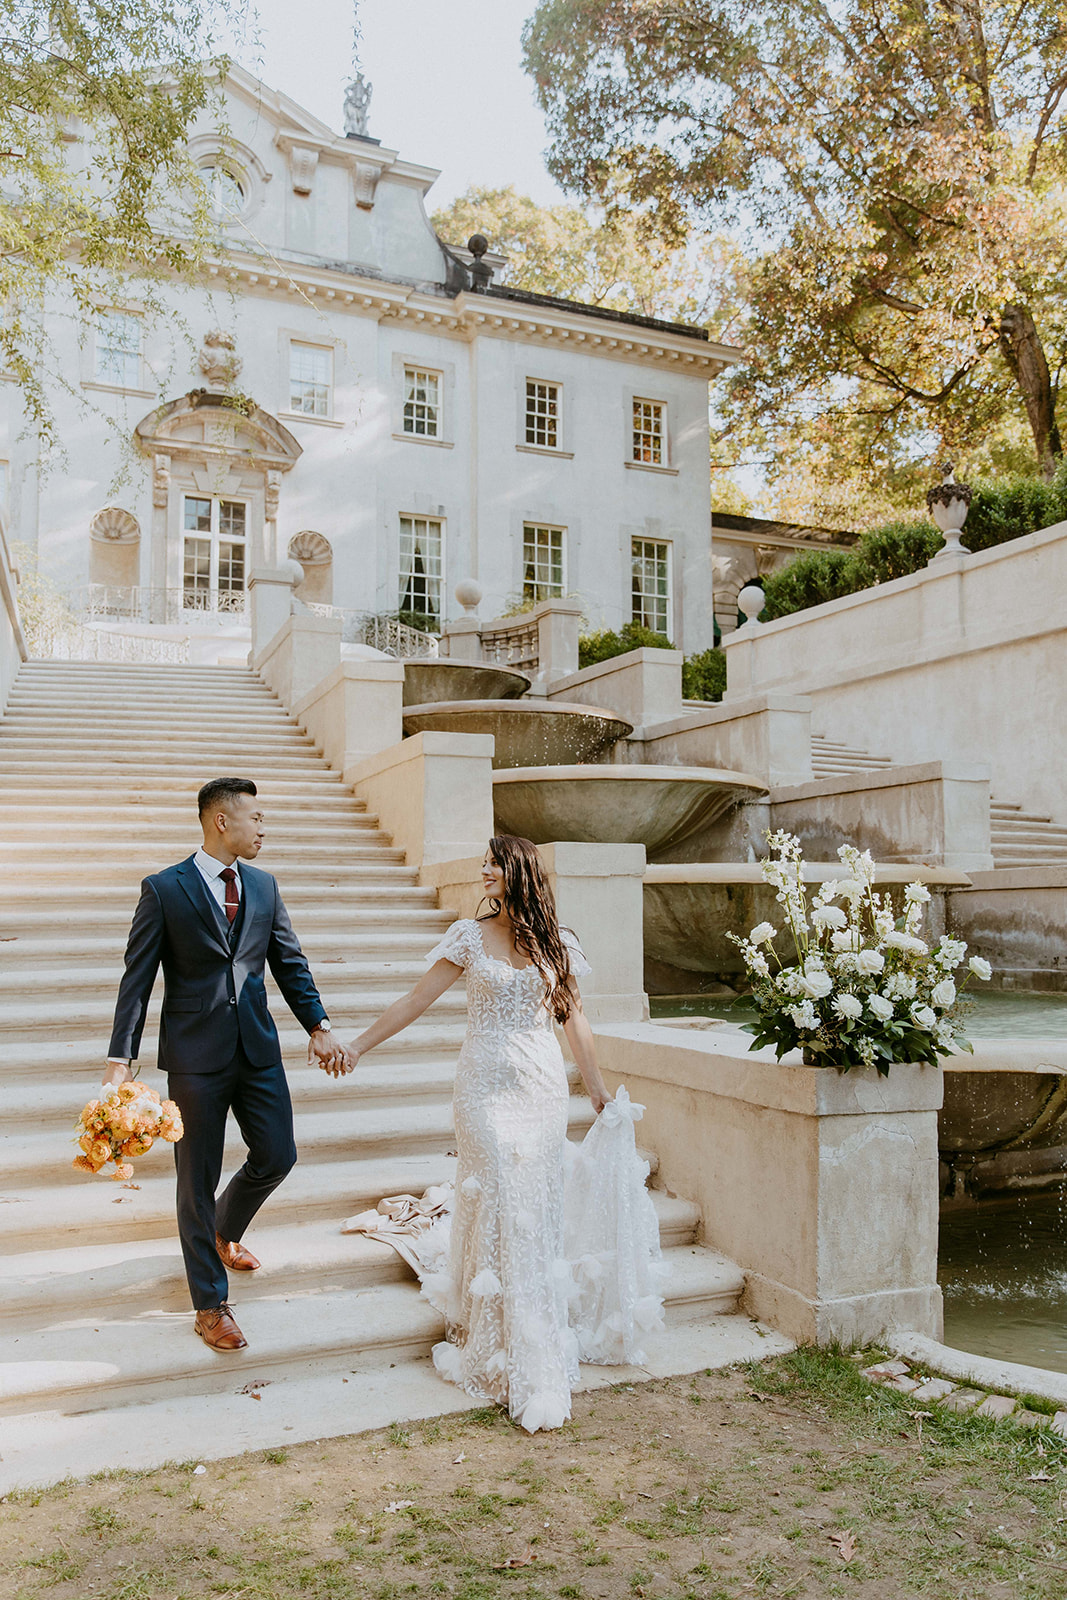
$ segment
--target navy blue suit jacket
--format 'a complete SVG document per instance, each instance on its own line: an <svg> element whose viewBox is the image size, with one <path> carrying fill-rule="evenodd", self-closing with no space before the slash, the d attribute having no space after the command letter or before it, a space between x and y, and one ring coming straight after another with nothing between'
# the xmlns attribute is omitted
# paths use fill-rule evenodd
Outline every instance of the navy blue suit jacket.
<svg viewBox="0 0 1067 1600"><path fill-rule="evenodd" d="M132 1059L137 1057L151 991L161 965L165 981L157 1065L164 1072L209 1073L228 1066L240 1046L253 1066L269 1066L281 1060L280 1040L267 1006L265 967L269 967L287 1004L308 1033L327 1015L272 875L241 863L242 906L236 940L231 950L225 914L210 892L192 857L145 879L131 927L108 1055Z"/></svg>

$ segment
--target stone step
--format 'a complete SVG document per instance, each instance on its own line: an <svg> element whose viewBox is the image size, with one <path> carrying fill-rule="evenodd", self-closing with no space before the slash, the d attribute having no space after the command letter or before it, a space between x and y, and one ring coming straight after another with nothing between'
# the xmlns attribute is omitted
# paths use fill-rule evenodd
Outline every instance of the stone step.
<svg viewBox="0 0 1067 1600"><path fill-rule="evenodd" d="M4 913L0 909L0 953L5 968L13 966L25 975L27 968L38 968L50 984L58 983L66 967L90 961L110 960L117 984L129 929L129 919L113 919L107 931L86 925L79 931L64 927L48 930L41 935L12 932L4 927ZM342 965L358 956L365 959L420 961L441 934L384 922L366 926L355 941L349 930L302 926L299 931L300 941L314 971L321 966Z"/></svg>
<svg viewBox="0 0 1067 1600"><path fill-rule="evenodd" d="M361 891L358 909L343 898L324 904L312 894L286 893L286 903L301 938L311 928L356 938L363 929L393 926L395 931L424 928L431 936L454 920L447 914L398 902L401 895L424 895L426 891L390 889ZM44 936L61 921L65 931L128 932L133 911L129 894L115 897L114 904L92 906L92 894L75 905L73 892L66 898L43 887L26 906L10 899L0 907L0 940L21 934Z"/></svg>
<svg viewBox="0 0 1067 1600"><path fill-rule="evenodd" d="M445 1152L455 1144L451 1105L410 1102L373 1108L359 1104L357 1084L347 1107L336 1109L299 1108L295 1113L295 1131L301 1169L326 1163L342 1166L347 1161L386 1161L395 1156ZM69 1167L77 1151L50 1128L36 1133L22 1128L0 1134L0 1192L28 1197L31 1206L36 1190L54 1185L67 1169L76 1184L113 1182L107 1177L94 1179ZM154 1182L173 1183L173 1150L160 1141L135 1162L135 1182L144 1187ZM247 1149L232 1118L227 1127L225 1170L229 1174L241 1167ZM594 1119L591 1104L584 1095L572 1097L569 1116L571 1132L583 1137ZM353 1085L354 1074L344 1081Z"/></svg>
<svg viewBox="0 0 1067 1600"><path fill-rule="evenodd" d="M292 760L318 761L322 759L312 741L302 733L260 733L244 730L237 736L203 730L195 736L170 736L158 727L154 732L131 736L105 730L53 740L36 728L23 734L0 721L0 760L51 755L53 761L62 752L64 770L80 756L98 760L103 752L110 759L127 765L132 762L165 760L172 756L186 763L211 761L216 767L224 763L228 772L236 757L245 768L259 757L269 758L273 765Z"/></svg>
<svg viewBox="0 0 1067 1600"><path fill-rule="evenodd" d="M148 761L138 756L122 762L113 754L106 760L85 758L75 761L64 755L62 772L64 792L88 786L94 790L99 805L101 795L142 791L146 785L159 785L168 792L177 788L194 796L207 777L219 771L219 764L213 762L205 774L204 768L190 768L179 753L162 760ZM282 792L295 792L294 785L315 785L347 793L340 774L311 757L256 760L254 781L265 790L276 784ZM38 779L45 793L54 791L57 777L57 752L51 747L47 752L17 759L8 754L0 765L0 789ZM130 783L119 786L116 781L116 767L121 766L123 778L130 768Z"/></svg>
<svg viewBox="0 0 1067 1600"><path fill-rule="evenodd" d="M1067 859L1067 848L1061 845L1010 845L998 843L993 845L993 853L996 864L1030 864L1039 865L1049 862L1060 862Z"/></svg>
<svg viewBox="0 0 1067 1600"><path fill-rule="evenodd" d="M1002 820L994 823L991 829L991 836L994 843L1001 842L1006 844L1067 845L1067 826L1031 824L1021 822L1010 824Z"/></svg>
<svg viewBox="0 0 1067 1600"><path fill-rule="evenodd" d="M417 871L404 865L404 852L374 845L359 847L344 841L331 848L320 847L314 857L294 846L265 847L258 863L263 870L277 878L284 896L310 895L336 889L359 895L365 887L392 888L432 896L432 891L417 889ZM36 897L39 891L50 889L71 894L93 890L99 894L134 895L142 879L158 872L165 857L139 857L131 851L125 860L98 860L92 849L83 860L76 851L65 855L58 846L20 849L12 845L0 845L0 875L7 875L8 892L14 898Z"/></svg>
<svg viewBox="0 0 1067 1600"><path fill-rule="evenodd" d="M40 1250L6 1257L0 1265L0 1291L5 1309L5 1334L35 1323L71 1316L113 1318L123 1310L136 1317L164 1313L189 1313L189 1295L177 1236ZM247 1240L262 1265L253 1273L231 1273L231 1292L245 1304L297 1295L307 1296L416 1280L414 1272L391 1247L365 1235L341 1233L342 1217L334 1215L278 1226L263 1225L264 1211ZM685 1240L673 1244L685 1231L687 1218L666 1194L651 1191L660 1224L661 1244L666 1251L689 1252L700 1248ZM704 1299L700 1282L676 1277L670 1287L679 1306L696 1292ZM734 1268L729 1280L736 1301L738 1274Z"/></svg>
<svg viewBox="0 0 1067 1600"><path fill-rule="evenodd" d="M59 1325L0 1338L0 1410L6 1417L45 1403L67 1410L121 1412L121 1408L164 1394L169 1398L200 1394L222 1394L250 1380L276 1384L291 1374L302 1378L331 1370L344 1375L424 1356L443 1335L443 1321L410 1280L307 1296L235 1299L235 1309L250 1347L220 1356L195 1337L189 1312L132 1313L127 1306L79 1325ZM665 1260L670 1273L664 1289L668 1323L684 1324L736 1310L744 1284L738 1269L712 1251L671 1246ZM455 1409L454 1393L442 1384L441 1410Z"/></svg>
<svg viewBox="0 0 1067 1600"><path fill-rule="evenodd" d="M164 707L148 695L139 703L122 694L114 700L78 700L72 697L57 698L54 703L27 703L14 696L9 699L3 718L3 728L23 732L29 727L38 726L50 733L58 729L68 729L75 734L83 732L90 716L93 728L103 727L122 731L134 729L192 732L198 734L208 728L213 732L233 731L239 734L244 727L281 733L301 732L299 724L280 703L251 699L244 703L232 702L221 705L213 700L208 704L192 700L182 703L170 699Z"/></svg>
<svg viewBox="0 0 1067 1600"><path fill-rule="evenodd" d="M138 817L128 823L120 818L110 830L98 822L82 825L64 817L53 818L43 808L36 823L25 819L26 807L18 808L17 819L5 823L2 813L6 808L0 807L0 849L31 849L36 842L46 854L59 849L74 849L99 860L150 857L154 871L189 857L200 842L189 822L153 825ZM316 816L309 806L303 822L298 815L267 816L263 859L272 848L320 856L348 845L362 849L392 849L391 836L378 826L378 816L364 811L341 819Z"/></svg>
<svg viewBox="0 0 1067 1600"><path fill-rule="evenodd" d="M0 1260L25 1252L172 1237L175 1231L173 1170L166 1151L157 1176L135 1176L136 1189L67 1169L57 1181L20 1188L14 1198L5 1188L6 1203L0 1204ZM376 1156L298 1162L281 1186L272 1194L261 1215L263 1225L294 1225L327 1215L340 1220L376 1204L382 1196L408 1193L420 1196L429 1186L454 1180L455 1161L450 1142L444 1141L435 1149L389 1149ZM698 1206L664 1197L669 1221L669 1244L693 1240L701 1218ZM239 1166L242 1152L236 1150L224 1169L223 1182Z"/></svg>
<svg viewBox="0 0 1067 1600"><path fill-rule="evenodd" d="M454 1045L435 1054L383 1054L378 1051L361 1061L356 1072L337 1080L317 1067L306 1066L306 1049L295 1055L286 1073L294 1106L311 1110L350 1110L353 1105L376 1108L388 1105L401 1117L415 1100L429 1104L449 1101L452 1093L459 1045L459 1034ZM50 1076L12 1070L3 1074L4 1123L51 1129L53 1140L69 1137L84 1103L99 1095L103 1060L99 1053L76 1078L69 1070ZM141 1075L144 1081L165 1097L168 1080L146 1063Z"/></svg>
<svg viewBox="0 0 1067 1600"><path fill-rule="evenodd" d="M116 795L108 815L117 821L152 820L172 825L195 826L197 782L177 778L155 781L149 788L133 782ZM316 813L341 820L367 812L366 803L342 785L324 785L314 773L308 781L298 778L262 786L260 796L271 815L308 816L311 805ZM82 824L92 822L101 803L101 786L88 783L80 787L64 783L62 789L38 797L34 804L42 806L42 814L53 820L65 819ZM27 794L39 787L33 774L10 775L6 771L0 781L0 805L13 821L25 813Z"/></svg>
<svg viewBox="0 0 1067 1600"><path fill-rule="evenodd" d="M407 992L427 970L421 961L355 961L332 964L320 976L334 987L356 995L382 995L388 992ZM47 987L50 996L72 1002L81 997L91 999L110 994L113 998L122 970L120 959L109 962L74 964L49 972ZM27 974L5 961L0 967L0 1002L27 995ZM268 973L267 988L272 1000L277 991ZM44 986L35 992L44 994Z"/></svg>
<svg viewBox="0 0 1067 1600"><path fill-rule="evenodd" d="M118 981L118 973L103 993L92 997L81 995L68 996L57 988L38 986L33 993L24 993L16 999L0 996L0 1039L20 1034L28 1042L43 1035L55 1038L81 1038L110 1031ZM347 988L343 983L323 981L323 988L328 989L331 1012L344 1017L346 1025L362 1031L389 1004L406 992L385 980L378 992ZM433 1017L455 1014L461 1021L465 1015L465 1002L462 989L448 991L434 1004ZM164 987L158 983L148 1008L147 1025L154 1032L158 1025ZM284 1010L284 1003L273 984L269 991L270 1004L274 1010Z"/></svg>
<svg viewBox="0 0 1067 1600"><path fill-rule="evenodd" d="M104 1032L71 1039L52 1040L0 1038L0 1076L6 1078L9 1073L22 1078L29 1070L52 1075L78 1074L86 1091L75 1111L97 1091L110 1035L110 1026ZM458 1025L421 1020L376 1048L374 1054L381 1057L421 1058L445 1052L456 1058L463 1033ZM275 1015L284 1063L288 1068L307 1064L307 1035L280 1008ZM164 1081L156 1075L157 1043L155 1033L147 1030L141 1042L140 1057L147 1079L162 1091ZM347 1042L357 1031L342 1010L330 1017L340 1037ZM323 985L323 1001L329 1007L332 998L329 985Z"/></svg>

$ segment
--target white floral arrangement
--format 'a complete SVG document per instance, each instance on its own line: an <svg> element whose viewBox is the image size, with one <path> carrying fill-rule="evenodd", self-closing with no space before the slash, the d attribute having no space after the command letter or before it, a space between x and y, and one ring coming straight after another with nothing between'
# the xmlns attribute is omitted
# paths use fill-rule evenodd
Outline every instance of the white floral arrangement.
<svg viewBox="0 0 1067 1600"><path fill-rule="evenodd" d="M774 887L794 944L796 961L786 965L773 947L779 931L770 921L761 923L745 938L728 935L740 947L750 978L758 1021L745 1027L755 1035L751 1050L773 1044L779 1061L787 1051L800 1048L807 1064L834 1067L843 1072L855 1066L873 1066L885 1077L892 1062L938 1063L938 1058L973 1048L962 1032L957 1001L972 976L987 981L992 973L987 961L972 955L962 978L957 975L968 954L965 942L944 935L933 950L921 934L929 890L919 881L905 886L903 915L897 917L889 894L874 892L876 867L870 853L845 844L838 851L845 877L823 883L809 903L800 841L789 833L777 832L766 835L772 854L762 865L763 880Z"/></svg>

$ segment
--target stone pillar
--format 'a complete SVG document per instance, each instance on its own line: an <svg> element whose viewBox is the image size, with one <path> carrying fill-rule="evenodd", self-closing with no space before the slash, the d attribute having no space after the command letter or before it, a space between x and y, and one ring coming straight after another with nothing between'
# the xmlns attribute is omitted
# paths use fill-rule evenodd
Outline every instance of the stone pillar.
<svg viewBox="0 0 1067 1600"><path fill-rule="evenodd" d="M579 603L563 600L550 600L542 603L533 610L530 617L537 620L539 651L538 675L548 684L560 677L575 673L578 669L578 641L582 609Z"/></svg>
<svg viewBox="0 0 1067 1600"><path fill-rule="evenodd" d="M300 613L288 617L262 649L252 652L251 665L287 708L292 710L339 665L342 629L341 618L321 617L312 614Z"/></svg>
<svg viewBox="0 0 1067 1600"><path fill-rule="evenodd" d="M282 566L258 568L251 573L248 583L250 596L252 655L256 656L268 645L291 615L293 591L298 580L294 569L295 563Z"/></svg>
<svg viewBox="0 0 1067 1600"><path fill-rule="evenodd" d="M941 1069L918 1065L893 1065L886 1080L867 1068L840 1075L832 1069L803 1067L795 1054L778 1064L769 1049L748 1054L695 1030L650 1025L596 1028L598 1055L611 1085L624 1080L633 1099L647 1105L641 1138L659 1154L659 1176L669 1189L702 1205L705 1240L746 1272L745 1308L799 1342L872 1342L893 1327L940 1338L943 1303L936 1279L939 1198L937 1116L944 1095Z"/></svg>
<svg viewBox="0 0 1067 1600"><path fill-rule="evenodd" d="M492 772L493 736L427 731L401 741L360 763L347 775L357 795L380 817L381 826L393 836L394 843L405 851L407 864L425 869L434 864L470 858L480 864L493 828ZM423 881L432 882L423 870Z"/></svg>
<svg viewBox="0 0 1067 1600"><path fill-rule="evenodd" d="M343 660L302 698L293 702L293 713L333 768L341 772L346 783L352 782L352 773L367 759L398 743L402 738L404 664L394 659L357 658Z"/></svg>
<svg viewBox="0 0 1067 1600"><path fill-rule="evenodd" d="M645 854L643 845L558 842L538 847L555 897L560 924L574 929L594 971L581 982L584 1008L591 1021L617 1022L640 1021L649 1015L643 986L643 912L642 901Z"/></svg>
<svg viewBox="0 0 1067 1600"><path fill-rule="evenodd" d="M480 629L478 617L466 615L452 621L444 622L441 632L440 654L454 660L479 661L483 659Z"/></svg>
<svg viewBox="0 0 1067 1600"><path fill-rule="evenodd" d="M576 674L555 680L549 690L549 696L613 711L624 717L638 730L683 716L681 687L682 655L680 651L655 648L640 648L586 668Z"/></svg>

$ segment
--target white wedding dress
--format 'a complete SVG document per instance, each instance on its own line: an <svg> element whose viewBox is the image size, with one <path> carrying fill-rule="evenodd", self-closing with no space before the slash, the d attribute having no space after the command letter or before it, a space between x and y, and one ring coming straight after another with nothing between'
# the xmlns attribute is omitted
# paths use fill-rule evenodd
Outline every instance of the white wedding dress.
<svg viewBox="0 0 1067 1600"><path fill-rule="evenodd" d="M477 920L456 921L426 959L430 963L445 958L466 970L468 1029L457 1064L453 1102L458 1155L454 1196L441 1207L439 1190L431 1197L445 1213L400 1247L422 1279L422 1291L446 1319L448 1339L432 1352L438 1372L474 1397L507 1406L511 1416L530 1432L559 1426L568 1419L579 1359L601 1363L642 1362L642 1333L662 1326L662 1281L657 1218L645 1184L648 1168L635 1152L634 1123L643 1108L632 1106L624 1088L604 1109L580 1148L567 1141L569 1087L566 1068L545 1002L544 981L535 966L520 969L487 954ZM574 937L563 932L576 978L591 971ZM373 1213L352 1220L360 1230L374 1231Z"/></svg>

